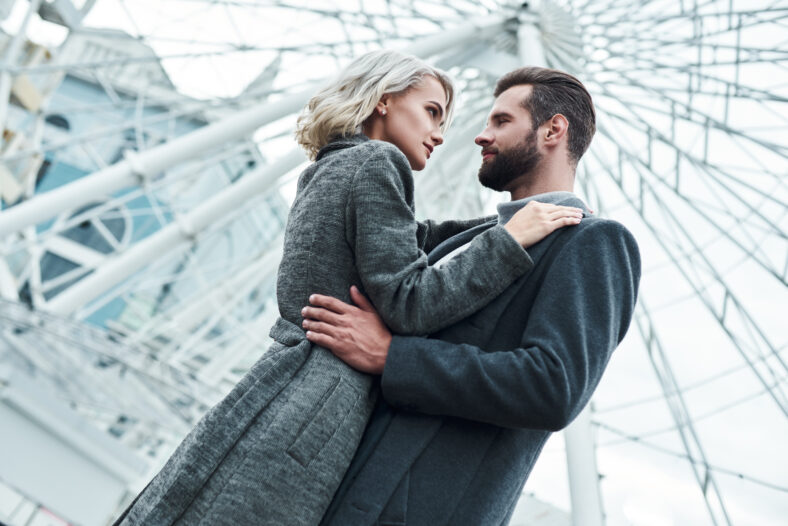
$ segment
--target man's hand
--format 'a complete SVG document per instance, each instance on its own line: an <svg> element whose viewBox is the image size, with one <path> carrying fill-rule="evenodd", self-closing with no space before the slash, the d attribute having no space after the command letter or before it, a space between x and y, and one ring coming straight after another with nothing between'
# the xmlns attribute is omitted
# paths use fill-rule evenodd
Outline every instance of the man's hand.
<svg viewBox="0 0 788 526"><path fill-rule="evenodd" d="M382 374L392 337L390 332L370 302L360 292L356 287L352 286L350 290L351 298L356 307L333 297L316 294L310 296L311 305L302 309L303 327L307 330L306 335L308 340L330 350L340 359L355 369L370 374Z"/></svg>

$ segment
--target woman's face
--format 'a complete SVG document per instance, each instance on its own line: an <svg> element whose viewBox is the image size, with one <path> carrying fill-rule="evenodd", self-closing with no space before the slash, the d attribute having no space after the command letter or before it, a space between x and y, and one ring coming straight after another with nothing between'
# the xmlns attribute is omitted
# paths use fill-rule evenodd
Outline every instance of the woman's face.
<svg viewBox="0 0 788 526"><path fill-rule="evenodd" d="M444 88L435 77L425 76L421 83L413 86L402 94L384 95L376 107L368 136L373 139L383 140L392 143L402 151L408 160L413 170L422 170L434 149L443 142L440 126L444 121L446 105L446 96Z"/></svg>

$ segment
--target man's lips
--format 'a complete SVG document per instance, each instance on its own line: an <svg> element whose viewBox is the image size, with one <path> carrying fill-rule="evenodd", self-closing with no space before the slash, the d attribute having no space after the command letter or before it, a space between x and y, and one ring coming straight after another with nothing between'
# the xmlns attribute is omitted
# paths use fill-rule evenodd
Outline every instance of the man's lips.
<svg viewBox="0 0 788 526"><path fill-rule="evenodd" d="M484 160L485 160L492 157L497 154L497 151L491 150L484 150L481 152L483 159Z"/></svg>

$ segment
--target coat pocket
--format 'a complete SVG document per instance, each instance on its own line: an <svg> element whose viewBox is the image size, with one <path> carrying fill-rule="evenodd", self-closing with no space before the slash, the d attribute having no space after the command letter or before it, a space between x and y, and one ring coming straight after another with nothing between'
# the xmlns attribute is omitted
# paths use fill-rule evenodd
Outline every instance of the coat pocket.
<svg viewBox="0 0 788 526"><path fill-rule="evenodd" d="M359 392L340 377L335 378L317 404L312 417L307 419L286 452L303 466L307 467L337 431L347 415L354 408L359 396Z"/></svg>

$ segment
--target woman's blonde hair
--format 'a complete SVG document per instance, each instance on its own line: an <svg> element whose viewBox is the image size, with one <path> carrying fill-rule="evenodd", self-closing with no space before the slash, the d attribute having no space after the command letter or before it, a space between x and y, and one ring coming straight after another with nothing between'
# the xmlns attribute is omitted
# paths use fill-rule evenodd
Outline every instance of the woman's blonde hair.
<svg viewBox="0 0 788 526"><path fill-rule="evenodd" d="M361 132L361 125L373 112L383 94L399 94L422 82L424 77L428 75L437 79L444 88L447 100L444 124L440 127L444 132L450 123L454 104L454 84L446 73L427 64L417 57L390 50L379 50L364 54L352 62L328 85L311 98L298 119L295 135L297 141L307 153L310 159L314 160L319 150L333 139Z"/></svg>

